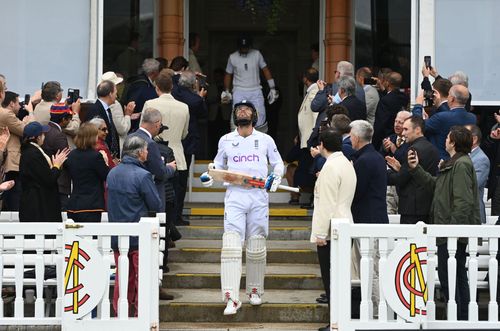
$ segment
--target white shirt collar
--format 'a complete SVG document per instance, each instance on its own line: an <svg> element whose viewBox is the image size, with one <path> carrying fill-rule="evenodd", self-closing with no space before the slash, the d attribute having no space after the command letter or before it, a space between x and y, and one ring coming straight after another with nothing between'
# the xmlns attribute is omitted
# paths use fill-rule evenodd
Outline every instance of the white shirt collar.
<svg viewBox="0 0 500 331"><path fill-rule="evenodd" d="M107 103L100 99L97 99L100 101L106 111L109 107L110 107Z"/></svg>
<svg viewBox="0 0 500 331"><path fill-rule="evenodd" d="M139 130L142 130L144 132L152 139L152 136L150 132L145 129L141 127L139 127Z"/></svg>

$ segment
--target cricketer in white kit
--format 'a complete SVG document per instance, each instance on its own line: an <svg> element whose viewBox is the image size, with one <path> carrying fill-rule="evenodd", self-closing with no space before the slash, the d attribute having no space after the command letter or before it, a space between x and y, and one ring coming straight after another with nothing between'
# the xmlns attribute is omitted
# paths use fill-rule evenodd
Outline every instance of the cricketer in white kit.
<svg viewBox="0 0 500 331"><path fill-rule="evenodd" d="M257 111L258 117L255 128L263 133L267 132L266 112L260 79L260 69L269 85L270 91L267 97L270 105L278 99L279 94L275 87L275 83L271 73L260 51L251 48L252 44L252 39L246 35L237 39L238 50L229 56L226 68L226 74L224 80L225 91L222 92L221 97L222 102L229 103L232 99L234 106L244 100L252 103ZM233 94L229 91L231 83L233 87Z"/></svg>
<svg viewBox="0 0 500 331"><path fill-rule="evenodd" d="M251 305L258 305L262 303L261 297L264 293L264 277L266 261L266 239L268 235L268 225L269 200L267 191L259 188L245 188L241 186L228 184L226 189L225 200L223 245L221 253L221 277L222 299L227 304L223 315L235 314L240 307L239 292L242 269L242 244L246 239L246 291ZM244 100L236 105L233 116L237 126L236 130L225 135L219 141L218 153L210 167L235 171L262 178L267 178L266 187L271 193L277 190L284 172L284 164L274 141L270 136L255 129L257 114L253 104ZM200 176L203 186L212 186L213 179L207 172ZM268 176L268 162L272 165L273 172Z"/></svg>

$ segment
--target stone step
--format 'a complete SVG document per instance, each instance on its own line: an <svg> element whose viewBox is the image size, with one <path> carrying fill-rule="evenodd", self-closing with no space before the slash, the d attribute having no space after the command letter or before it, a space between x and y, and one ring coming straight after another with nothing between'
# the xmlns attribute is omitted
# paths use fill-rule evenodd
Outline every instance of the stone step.
<svg viewBox="0 0 500 331"><path fill-rule="evenodd" d="M222 240L195 240L191 239L187 240L182 239L176 243L177 248L169 250L169 262L178 263L220 263ZM307 241L277 241L267 240L267 263L284 263L293 262L301 264L318 264L316 249L315 245ZM243 254L243 261L245 261L245 254Z"/></svg>
<svg viewBox="0 0 500 331"><path fill-rule="evenodd" d="M160 301L160 318L161 322L220 323L256 322L263 323L328 323L328 305L317 304L315 300L321 292L320 290L267 290L263 297L263 305L256 307L250 305L242 290L239 295L244 304L237 314L228 316L223 315L225 304L221 302L221 293L219 289L177 289L168 291L175 296L173 301Z"/></svg>
<svg viewBox="0 0 500 331"><path fill-rule="evenodd" d="M319 266L311 264L268 264L266 268L265 283L264 288L289 290L290 289L316 289L320 290L323 288ZM198 289L216 289L220 288L220 263L169 263L170 272L165 274L163 283L169 290L175 288ZM243 274L240 282L242 290L245 286L246 282L245 270L245 265L243 265Z"/></svg>
<svg viewBox="0 0 500 331"><path fill-rule="evenodd" d="M222 217L224 214L224 210L223 197L224 193L214 191L213 193L208 193L214 195L221 194L221 199L217 201L212 199L208 200L204 203L198 202L186 202L182 213L190 217L197 216L218 216ZM269 206L269 214L270 218L283 217L290 217L310 219L313 213L313 210L303 209L298 206L290 205L288 203L279 202L274 202L271 198L271 202ZM270 198L277 195L281 195L283 193L272 193ZM286 194L286 202L290 199L289 194ZM202 193L198 192L194 192L197 193Z"/></svg>
<svg viewBox="0 0 500 331"><path fill-rule="evenodd" d="M234 330L243 331L259 331L294 330L300 331L317 330L321 327L325 327L325 323L248 323L188 323L164 322L160 324L160 331L202 330L205 331L236 331Z"/></svg>
<svg viewBox="0 0 500 331"><path fill-rule="evenodd" d="M311 219L306 217L295 218L285 217L287 218L279 217L269 219L269 225L277 227L301 227L305 226L310 227L311 225ZM189 218L191 225L204 226L223 226L224 222L223 217L211 216L207 216L203 217L199 216L194 216Z"/></svg>
<svg viewBox="0 0 500 331"><path fill-rule="evenodd" d="M310 226L278 226L270 225L268 240L308 240L310 237ZM224 231L223 226L197 225L192 225L179 227L178 228L184 239L221 239Z"/></svg>

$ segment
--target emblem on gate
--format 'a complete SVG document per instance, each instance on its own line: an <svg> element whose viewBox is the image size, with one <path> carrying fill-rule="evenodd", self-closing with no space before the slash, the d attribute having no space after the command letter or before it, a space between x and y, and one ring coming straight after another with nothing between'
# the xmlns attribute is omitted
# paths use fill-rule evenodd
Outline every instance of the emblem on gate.
<svg viewBox="0 0 500 331"><path fill-rule="evenodd" d="M64 281L64 286L65 294L72 294L73 298L72 305L65 307L65 311L71 311L75 314L78 314L79 307L85 303L90 297L88 293L84 294L82 298L79 298L79 294L80 290L84 291L84 285L80 283L79 276L79 270L80 270L85 268L82 260L89 261L91 259L89 255L83 250L79 248L79 241L74 241L71 245L65 244L65 250L70 250L69 257L65 257L66 267ZM70 277L73 280L72 285L73 287L68 289ZM80 256L84 258L81 260L79 258Z"/></svg>
<svg viewBox="0 0 500 331"><path fill-rule="evenodd" d="M106 285L108 285L107 278L109 279L109 273L104 266L104 262L101 255L92 241L70 234L64 234L64 256L65 260L63 268L64 292L64 309L63 313L66 318L79 318L84 316L92 311L102 299Z"/></svg>
<svg viewBox="0 0 500 331"><path fill-rule="evenodd" d="M396 246L387 258L386 267L380 271L380 281L382 282L384 294L389 305L397 314L408 321L417 321L426 315L425 306L427 302L428 292L426 284L427 270L427 249L424 244L415 243L404 240L398 242Z"/></svg>

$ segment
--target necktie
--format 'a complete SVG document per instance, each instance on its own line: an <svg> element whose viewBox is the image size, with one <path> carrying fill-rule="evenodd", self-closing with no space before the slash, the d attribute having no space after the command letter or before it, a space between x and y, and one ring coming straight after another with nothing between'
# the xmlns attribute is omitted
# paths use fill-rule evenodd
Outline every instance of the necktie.
<svg viewBox="0 0 500 331"><path fill-rule="evenodd" d="M109 129L109 133L111 136L111 143L109 147L112 155L117 158L120 158L119 139L113 120L110 108L107 108L107 113L109 120L110 125Z"/></svg>
<svg viewBox="0 0 500 331"><path fill-rule="evenodd" d="M396 142L396 147L399 148L404 142L404 138L400 136L398 136Z"/></svg>

